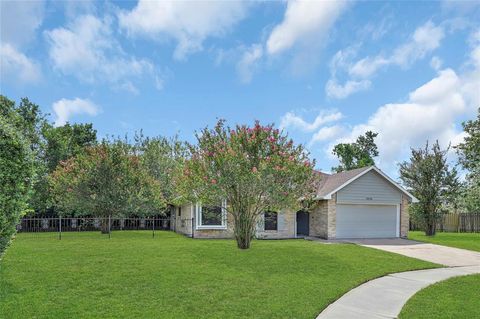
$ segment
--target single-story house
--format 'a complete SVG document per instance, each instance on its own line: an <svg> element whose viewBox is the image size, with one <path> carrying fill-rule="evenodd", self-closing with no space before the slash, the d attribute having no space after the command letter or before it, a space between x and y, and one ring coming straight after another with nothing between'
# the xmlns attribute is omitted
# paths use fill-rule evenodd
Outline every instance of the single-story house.
<svg viewBox="0 0 480 319"><path fill-rule="evenodd" d="M409 224L408 204L418 200L374 165L330 175L322 173L322 177L317 194L318 203L310 211L285 209L277 212L264 212L258 220L256 234L257 238L271 239L294 238L310 236L328 239L357 238L383 238L406 237L408 232ZM203 207L198 204L187 204L173 209L172 220L172 227L176 232L197 238L233 238L233 219L224 208L227 203L223 202L217 206L211 207Z"/></svg>

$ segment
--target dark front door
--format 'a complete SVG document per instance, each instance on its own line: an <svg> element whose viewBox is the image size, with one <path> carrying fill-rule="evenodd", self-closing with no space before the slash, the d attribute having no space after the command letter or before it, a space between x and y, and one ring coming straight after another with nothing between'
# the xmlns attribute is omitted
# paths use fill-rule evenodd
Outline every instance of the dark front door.
<svg viewBox="0 0 480 319"><path fill-rule="evenodd" d="M297 236L308 236L309 234L309 213L305 211L298 211L296 215L297 231Z"/></svg>

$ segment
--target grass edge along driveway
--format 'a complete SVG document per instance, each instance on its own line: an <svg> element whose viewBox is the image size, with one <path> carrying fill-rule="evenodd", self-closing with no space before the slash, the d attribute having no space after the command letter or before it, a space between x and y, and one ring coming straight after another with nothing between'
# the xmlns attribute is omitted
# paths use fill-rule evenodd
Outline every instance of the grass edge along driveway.
<svg viewBox="0 0 480 319"><path fill-rule="evenodd" d="M418 241L458 248L476 251L480 252L480 233L457 233L441 232L437 232L435 236L426 236L424 232L418 231L410 231L408 237L410 239Z"/></svg>
<svg viewBox="0 0 480 319"><path fill-rule="evenodd" d="M159 232L154 239L149 232L114 232L110 240L98 233L65 234L61 242L48 234L35 238L19 235L7 252L0 268L0 318L90 318L94 317L121 318L314 318L329 304L351 289L367 281L390 273L436 267L434 264L390 253L351 244L323 244L302 240L254 241L251 250L238 250L233 240L193 240L171 232Z"/></svg>
<svg viewBox="0 0 480 319"><path fill-rule="evenodd" d="M480 274L474 274L472 275L454 277L431 285L421 290L412 297L404 306L398 318L407 319L413 318L417 319L444 318L475 318L479 315L480 305L479 291L480 287Z"/></svg>

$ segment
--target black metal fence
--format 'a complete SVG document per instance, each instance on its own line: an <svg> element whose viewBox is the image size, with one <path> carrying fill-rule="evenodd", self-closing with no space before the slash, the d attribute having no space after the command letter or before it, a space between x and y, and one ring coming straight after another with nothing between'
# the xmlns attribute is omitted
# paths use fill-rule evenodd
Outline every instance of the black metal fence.
<svg viewBox="0 0 480 319"><path fill-rule="evenodd" d="M57 218L23 218L17 226L17 233L25 233L31 236L43 233L48 233L61 239L63 234L68 234L93 231L100 232L111 236L113 231L118 231L141 230L149 232L154 237L156 231L167 230L173 230L170 218L119 218L97 217L73 217L65 218L59 217Z"/></svg>

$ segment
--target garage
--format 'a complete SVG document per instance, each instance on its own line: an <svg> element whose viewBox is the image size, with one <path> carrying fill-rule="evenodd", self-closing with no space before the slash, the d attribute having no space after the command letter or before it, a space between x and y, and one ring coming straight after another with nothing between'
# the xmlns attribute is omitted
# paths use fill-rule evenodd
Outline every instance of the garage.
<svg viewBox="0 0 480 319"><path fill-rule="evenodd" d="M408 233L409 221L408 207L411 202L418 202L416 198L375 166L371 166L332 174L321 173L321 181L317 194L319 201L318 209L311 214L309 235L329 239L368 238L385 238L406 237Z"/></svg>
<svg viewBox="0 0 480 319"><path fill-rule="evenodd" d="M399 235L398 230L399 210L397 205L361 205L337 204L336 209L336 237L341 239L342 238L383 238L398 237Z"/></svg>

